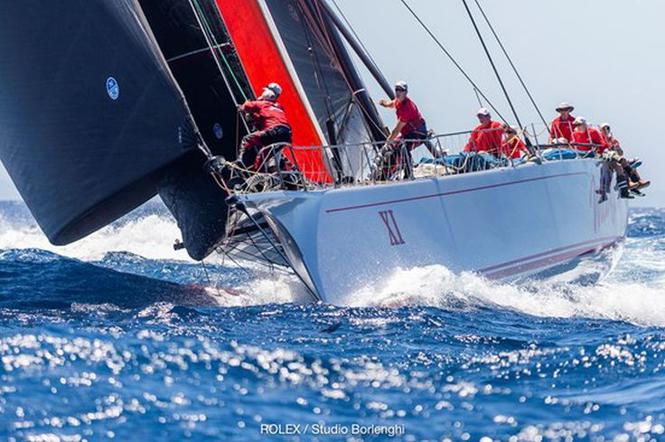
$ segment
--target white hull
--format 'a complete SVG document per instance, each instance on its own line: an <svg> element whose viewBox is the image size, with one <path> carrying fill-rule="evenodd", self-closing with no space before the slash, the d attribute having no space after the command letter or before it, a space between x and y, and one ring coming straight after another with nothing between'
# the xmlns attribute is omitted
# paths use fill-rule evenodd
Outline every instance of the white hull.
<svg viewBox="0 0 665 442"><path fill-rule="evenodd" d="M310 192L286 191L245 195L240 198L248 208L260 210L264 214L283 245L291 265L324 302L346 304L357 289L374 284L379 285L395 270L435 264L444 265L453 271L474 271L493 279L504 279L534 273L563 264L583 255L601 250L624 239L627 224L628 206L613 189L606 202L599 204L596 191L599 187L601 169L599 161L587 159L549 162L542 165L532 164L453 176L427 178L397 183L323 190Z"/></svg>

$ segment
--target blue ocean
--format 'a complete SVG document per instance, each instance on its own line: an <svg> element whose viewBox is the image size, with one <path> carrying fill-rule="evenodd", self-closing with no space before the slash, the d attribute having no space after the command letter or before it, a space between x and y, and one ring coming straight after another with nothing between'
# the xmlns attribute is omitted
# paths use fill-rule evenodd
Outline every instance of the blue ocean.
<svg viewBox="0 0 665 442"><path fill-rule="evenodd" d="M57 249L46 242L23 203L0 202L0 439L14 441L178 440L263 441L267 440L532 441L635 441L665 440L665 209L636 209L631 212L629 238L610 275L593 285L581 277L571 282L555 278L517 285L487 281L470 274L454 275L442 267L414 268L389 276L385 288L359 290L354 306L308 305L305 291L288 275L232 265L212 257L203 265L189 261L184 253L171 248L179 230L159 204L151 203L77 244Z"/></svg>

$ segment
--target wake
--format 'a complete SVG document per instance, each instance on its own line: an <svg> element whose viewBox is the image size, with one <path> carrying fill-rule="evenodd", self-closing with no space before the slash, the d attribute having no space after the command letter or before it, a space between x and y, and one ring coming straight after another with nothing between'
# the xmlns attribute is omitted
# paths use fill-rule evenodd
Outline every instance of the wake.
<svg viewBox="0 0 665 442"><path fill-rule="evenodd" d="M371 307L392 308L408 306L421 306L472 311L478 308L506 309L533 316L562 318L579 317L624 321L641 326L665 326L665 248L658 237L635 239L612 275L600 283L588 286L558 282L557 278L525 284L513 284L490 281L471 273L455 274L444 267L437 265L400 270L386 277L385 283L380 286L363 287L348 295L345 307ZM102 260L112 252L126 252L149 259L157 267L167 262L180 261L186 266L198 266L184 251L175 251L172 247L173 240L181 236L174 220L167 214L154 213L126 219L122 222L115 223L72 245L62 247L52 246L33 222L10 220L0 215L0 249L41 249L79 260L93 262ZM312 299L296 277L264 270L258 266L244 263L249 273L240 280L228 277L230 273L241 271L235 266L215 255L206 260L211 267L210 280L200 275L200 285L217 305L227 307L290 303L304 304ZM634 269L639 269L643 276L636 280L629 278Z"/></svg>
<svg viewBox="0 0 665 442"><path fill-rule="evenodd" d="M642 326L665 326L665 285L662 280L648 283L624 282L611 278L594 285L563 284L547 280L528 284L512 284L489 281L472 273L455 274L442 266L430 266L398 271L389 277L383 288L364 288L353 294L350 306L400 307L405 306L426 306L446 309L470 311L480 308L492 308L509 310L538 317L566 318L577 317L623 321Z"/></svg>

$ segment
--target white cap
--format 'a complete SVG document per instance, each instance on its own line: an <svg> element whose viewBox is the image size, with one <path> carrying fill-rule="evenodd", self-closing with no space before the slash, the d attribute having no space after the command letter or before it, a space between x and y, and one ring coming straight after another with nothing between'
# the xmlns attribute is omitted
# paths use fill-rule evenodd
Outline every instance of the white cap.
<svg viewBox="0 0 665 442"><path fill-rule="evenodd" d="M578 117L574 120L573 125L574 126L583 125L587 125L587 121L586 118L582 117Z"/></svg>
<svg viewBox="0 0 665 442"><path fill-rule="evenodd" d="M395 83L395 89L403 89L404 91L408 91L408 84L404 81L400 80Z"/></svg>
<svg viewBox="0 0 665 442"><path fill-rule="evenodd" d="M606 122L604 124L603 122L600 126L601 129L605 129L606 128L610 129L610 124Z"/></svg>
<svg viewBox="0 0 665 442"><path fill-rule="evenodd" d="M260 99L270 101L274 101L277 99L277 95L271 90L267 88L264 88L262 95L261 94Z"/></svg>
<svg viewBox="0 0 665 442"><path fill-rule="evenodd" d="M558 112L565 110L573 111L574 110L574 106L567 102L561 102L555 110Z"/></svg>
<svg viewBox="0 0 665 442"><path fill-rule="evenodd" d="M281 86L277 83L272 83L268 84L264 89L265 90L263 91L268 90L274 93L275 97L279 97L281 95L282 91L282 90Z"/></svg>
<svg viewBox="0 0 665 442"><path fill-rule="evenodd" d="M491 116L491 115L490 111L486 108L482 108L478 110L477 115L478 116Z"/></svg>

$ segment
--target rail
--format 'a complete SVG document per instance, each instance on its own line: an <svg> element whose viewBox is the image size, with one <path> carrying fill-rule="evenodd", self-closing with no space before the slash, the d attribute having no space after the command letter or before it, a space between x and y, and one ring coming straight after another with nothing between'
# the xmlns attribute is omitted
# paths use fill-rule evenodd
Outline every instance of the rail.
<svg viewBox="0 0 665 442"><path fill-rule="evenodd" d="M382 142L370 142L317 146L295 146L285 143L276 143L263 148L257 155L257 160L250 166L235 162L225 162L224 167L231 173L223 184L229 193L251 193L282 189L305 191L330 187L376 185L394 182L459 174L504 167L514 167L533 162L537 163L595 156L598 145L573 143L540 144L538 140L545 132L538 133L533 124L530 130L525 130L520 139L526 136L537 144L520 155L506 155L507 151L499 146L493 154L482 152L464 152L472 130L440 134L433 134L424 139L406 139L388 143ZM232 187L228 182L236 182Z"/></svg>

